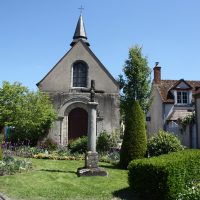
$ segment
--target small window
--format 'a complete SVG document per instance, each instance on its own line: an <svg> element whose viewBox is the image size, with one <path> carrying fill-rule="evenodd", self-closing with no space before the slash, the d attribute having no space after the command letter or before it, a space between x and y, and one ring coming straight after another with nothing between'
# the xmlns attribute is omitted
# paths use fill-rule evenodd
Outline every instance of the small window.
<svg viewBox="0 0 200 200"><path fill-rule="evenodd" d="M74 62L73 69L73 87L87 87L87 65L83 62L76 62L75 64Z"/></svg>
<svg viewBox="0 0 200 200"><path fill-rule="evenodd" d="M177 104L188 104L189 102L189 93L186 91L178 91L177 94Z"/></svg>

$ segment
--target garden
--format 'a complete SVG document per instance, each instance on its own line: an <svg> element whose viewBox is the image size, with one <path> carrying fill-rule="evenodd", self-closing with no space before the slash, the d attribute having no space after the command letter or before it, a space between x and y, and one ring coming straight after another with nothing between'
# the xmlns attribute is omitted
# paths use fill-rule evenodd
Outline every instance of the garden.
<svg viewBox="0 0 200 200"><path fill-rule="evenodd" d="M36 199L53 199L57 200L66 199L111 199L116 197L116 199L120 198L121 194L121 190L129 194L124 195L129 195L129 199L133 199L130 192L128 190L127 175L127 171L118 169L112 164L100 163L100 166L105 168L108 171L109 175L108 177L77 177L76 170L77 172L77 168L84 165L83 161L78 161L48 160L44 159L42 160L34 159L30 159L32 165L32 169L25 173L20 173L10 176L4 176L0 177L0 188L2 193L14 199L25 199L29 200Z"/></svg>
<svg viewBox="0 0 200 200"><path fill-rule="evenodd" d="M173 133L168 133L161 130L152 137L147 140L144 116L144 110L141 109L140 102L136 100L132 101L132 97L122 102L125 127L123 134L102 132L98 137L97 142L97 150L99 154L99 166L105 168L108 173L108 177L77 177L77 169L84 166L85 153L87 150L87 137L81 137L69 142L68 146L60 147L54 141L47 137L48 131L56 117L56 115L48 96L40 92L30 92L27 88L23 87L18 83L11 85L5 81L1 90L0 88L0 128L2 133L0 139L0 195L7 196L12 199L19 200L45 200L53 199L57 200L72 199L106 199L145 200L200 200L200 151L187 149L182 146L180 142ZM119 140L123 140L120 150L117 144Z"/></svg>
<svg viewBox="0 0 200 200"><path fill-rule="evenodd" d="M69 147L59 148L56 147L53 141L49 140L39 146L35 147L17 145L13 146L9 143L3 143L3 157L0 165L4 171L0 177L0 190L2 194L8 196L12 199L68 199L137 199L134 193L129 190L127 181L128 177L128 171L118 168L117 163L119 160L119 152L111 150L109 153L108 149L113 145L114 138L109 137L107 133L103 132L99 138L97 145L99 152L100 158L99 166L105 168L108 173L108 177L78 177L76 172L78 168L84 166L84 153L87 147L87 138L85 137L80 138L70 143Z"/></svg>
<svg viewBox="0 0 200 200"><path fill-rule="evenodd" d="M79 138L70 143L67 147L57 148L53 141L49 140L37 147L16 145L14 147L8 143L3 143L0 165L0 187L1 195L9 196L9 198L17 200L20 199L28 199L32 200L43 199L98 199L110 199L145 200L150 199L154 200L159 199L186 200L193 199L195 200L200 198L200 177L199 172L200 158L200 154L199 150L188 150L183 147L178 139L170 133L160 131L158 135L151 138L148 142L148 154L145 158L132 160L126 169L122 169L120 165L120 152L112 148L115 139L104 132L99 136L99 143L97 140L97 148L99 152L99 166L105 168L108 173L108 177L77 177L77 168L84 166L84 155L87 145L87 137Z"/></svg>

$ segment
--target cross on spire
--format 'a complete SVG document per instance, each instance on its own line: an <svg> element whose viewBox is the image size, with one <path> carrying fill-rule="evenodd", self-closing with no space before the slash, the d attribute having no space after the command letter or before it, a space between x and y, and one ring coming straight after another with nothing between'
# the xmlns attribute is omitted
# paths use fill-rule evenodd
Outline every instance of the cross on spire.
<svg viewBox="0 0 200 200"><path fill-rule="evenodd" d="M82 7L78 8L80 11L80 13L81 15L84 9L82 5L80 6Z"/></svg>

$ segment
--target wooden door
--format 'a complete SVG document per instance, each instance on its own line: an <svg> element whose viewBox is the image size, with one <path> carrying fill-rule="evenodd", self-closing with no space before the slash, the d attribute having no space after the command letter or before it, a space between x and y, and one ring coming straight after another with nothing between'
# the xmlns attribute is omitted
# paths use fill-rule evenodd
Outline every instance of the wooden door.
<svg viewBox="0 0 200 200"><path fill-rule="evenodd" d="M80 108L76 108L70 111L68 118L68 139L71 140L82 136L87 135L88 125L88 114L84 109Z"/></svg>

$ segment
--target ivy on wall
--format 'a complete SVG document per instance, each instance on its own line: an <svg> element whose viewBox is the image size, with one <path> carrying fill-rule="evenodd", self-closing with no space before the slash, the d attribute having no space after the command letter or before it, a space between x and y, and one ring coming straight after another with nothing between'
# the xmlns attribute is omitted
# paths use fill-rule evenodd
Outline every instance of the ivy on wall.
<svg viewBox="0 0 200 200"><path fill-rule="evenodd" d="M188 115L181 120L180 123L183 129L184 131L188 125L193 124L194 124L196 120L195 113L196 112L193 112L189 115Z"/></svg>

